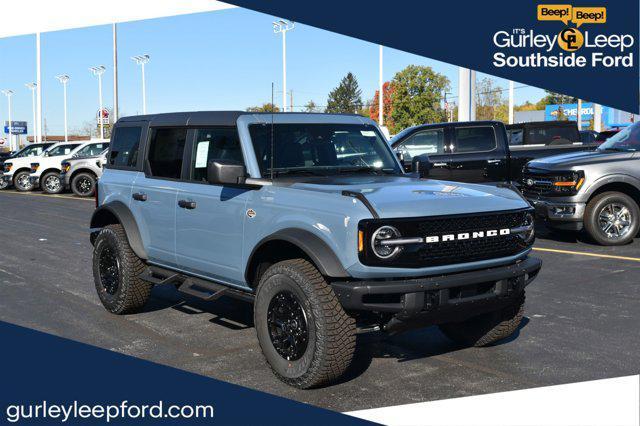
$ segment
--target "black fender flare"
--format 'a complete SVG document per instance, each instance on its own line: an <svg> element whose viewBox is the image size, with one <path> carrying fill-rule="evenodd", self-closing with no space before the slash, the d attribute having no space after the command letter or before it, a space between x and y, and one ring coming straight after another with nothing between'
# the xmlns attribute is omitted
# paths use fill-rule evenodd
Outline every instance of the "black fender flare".
<svg viewBox="0 0 640 426"><path fill-rule="evenodd" d="M92 231L114 223L112 217L116 218L118 223L122 225L125 231L129 244L136 255L143 260L147 260L148 256L143 244L138 226L133 215L127 206L123 203L119 201L112 201L101 206L95 210L91 218L90 227Z"/></svg>
<svg viewBox="0 0 640 426"><path fill-rule="evenodd" d="M309 231L296 228L287 228L278 231L262 239L256 244L247 260L245 268L245 277L248 276L249 268L256 253L263 245L271 241L280 240L288 242L296 246L302 250L316 266L322 275L332 277L341 278L350 276L334 252L321 238Z"/></svg>

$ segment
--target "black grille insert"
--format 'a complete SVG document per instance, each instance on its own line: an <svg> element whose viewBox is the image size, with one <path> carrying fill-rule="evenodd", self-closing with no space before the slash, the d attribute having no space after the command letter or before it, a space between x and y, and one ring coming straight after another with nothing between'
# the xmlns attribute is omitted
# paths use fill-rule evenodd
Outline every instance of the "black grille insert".
<svg viewBox="0 0 640 426"><path fill-rule="evenodd" d="M528 215L532 213L532 208L523 210L475 215L460 215L441 217L411 218L387 220L367 220L360 222L360 229L364 231L365 237L364 249L359 258L363 264L373 266L402 267L415 268L465 263L512 256L522 252L532 245L533 241L525 242L522 234L510 233L506 235L486 236L478 238L458 239L459 234L500 230L517 228L526 224ZM424 242L406 245L397 257L387 260L380 259L373 252L370 246L371 235L382 225L393 225L405 238L439 236L441 241L428 244ZM455 235L454 241L442 241L442 235Z"/></svg>

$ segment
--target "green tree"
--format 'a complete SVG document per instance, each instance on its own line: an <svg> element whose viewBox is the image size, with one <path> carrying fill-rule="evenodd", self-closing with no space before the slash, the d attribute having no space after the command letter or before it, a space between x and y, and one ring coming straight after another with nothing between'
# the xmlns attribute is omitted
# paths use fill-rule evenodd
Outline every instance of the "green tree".
<svg viewBox="0 0 640 426"><path fill-rule="evenodd" d="M264 103L263 105L259 106L248 107L246 110L248 112L278 112L280 111L279 107L271 103Z"/></svg>
<svg viewBox="0 0 640 426"><path fill-rule="evenodd" d="M315 112L319 112L320 110L317 105L313 100L309 100L305 105L304 107L304 111L307 112L311 113Z"/></svg>
<svg viewBox="0 0 640 426"><path fill-rule="evenodd" d="M508 104L502 94L502 90L496 86L495 81L490 78L486 77L476 83L476 120L497 120L505 122L508 121Z"/></svg>
<svg viewBox="0 0 640 426"><path fill-rule="evenodd" d="M542 109L544 110L544 105L551 105L573 103L577 103L578 98L562 94L559 94L545 89L546 95L537 103L543 105Z"/></svg>
<svg viewBox="0 0 640 426"><path fill-rule="evenodd" d="M390 129L391 133L397 133L407 127L420 124L446 121L446 114L441 105L442 93L449 88L450 83L447 77L434 71L431 67L410 65L395 75L391 83L394 89L391 108L392 125Z"/></svg>
<svg viewBox="0 0 640 426"><path fill-rule="evenodd" d="M350 71L341 81L339 85L329 93L326 111L328 113L357 113L362 109L363 105L361 97L361 90L355 77Z"/></svg>

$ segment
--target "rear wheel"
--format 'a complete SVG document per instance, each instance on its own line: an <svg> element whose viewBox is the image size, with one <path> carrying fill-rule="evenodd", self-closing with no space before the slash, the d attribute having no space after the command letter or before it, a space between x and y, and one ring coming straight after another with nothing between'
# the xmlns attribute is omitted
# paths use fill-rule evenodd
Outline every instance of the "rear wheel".
<svg viewBox="0 0 640 426"><path fill-rule="evenodd" d="M141 309L150 297L152 286L153 285L140 279L140 275L145 267L144 263L137 257L129 245L124 229L120 224L107 226L100 231L94 242L93 259L93 273L95 286L99 297L105 308L112 313L119 314L133 313Z"/></svg>
<svg viewBox="0 0 640 426"><path fill-rule="evenodd" d="M16 190L20 192L27 192L32 190L33 186L30 182L29 178L30 174L30 171L23 170L25 171L20 171L15 174L13 179L13 183Z"/></svg>
<svg viewBox="0 0 640 426"><path fill-rule="evenodd" d="M640 210L637 203L629 196L623 193L617 192L605 192L593 198L587 205L585 212L584 222L585 228L590 237L598 243L602 245L622 245L630 243L638 233L640 222Z"/></svg>
<svg viewBox="0 0 640 426"><path fill-rule="evenodd" d="M500 310L484 314L474 317L462 322L442 324L438 328L450 339L459 344L478 347L486 346L508 337L518 329L524 314L524 308L525 298L523 293L522 296L517 299L510 305Z"/></svg>
<svg viewBox="0 0 640 426"><path fill-rule="evenodd" d="M259 342L266 360L277 377L289 385L304 389L323 385L336 380L345 372L351 362L355 348L355 320L345 313L330 286L314 266L303 258L280 262L270 267L260 279L254 307L254 320Z"/></svg>
<svg viewBox="0 0 640 426"><path fill-rule="evenodd" d="M63 190L63 185L62 181L58 172L47 172L41 179L41 188L45 193L50 194L60 194Z"/></svg>
<svg viewBox="0 0 640 426"><path fill-rule="evenodd" d="M96 177L92 173L82 172L74 176L71 182L71 188L74 194L80 197L90 197L94 195L95 191L95 187Z"/></svg>

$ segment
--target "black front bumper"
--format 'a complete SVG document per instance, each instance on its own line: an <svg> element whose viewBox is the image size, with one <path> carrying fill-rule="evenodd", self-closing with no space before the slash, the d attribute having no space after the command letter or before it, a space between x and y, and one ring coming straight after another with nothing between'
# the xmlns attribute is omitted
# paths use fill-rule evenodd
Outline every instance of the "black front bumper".
<svg viewBox="0 0 640 426"><path fill-rule="evenodd" d="M542 261L536 258L528 257L523 260L510 265L447 275L412 279L359 281L347 281L333 282L332 287L344 309L351 312L374 312L391 315L393 319L384 327L388 330L392 331L417 325L423 325L462 321L471 317L506 306L516 298L522 295L524 288L534 280L542 266Z"/></svg>

